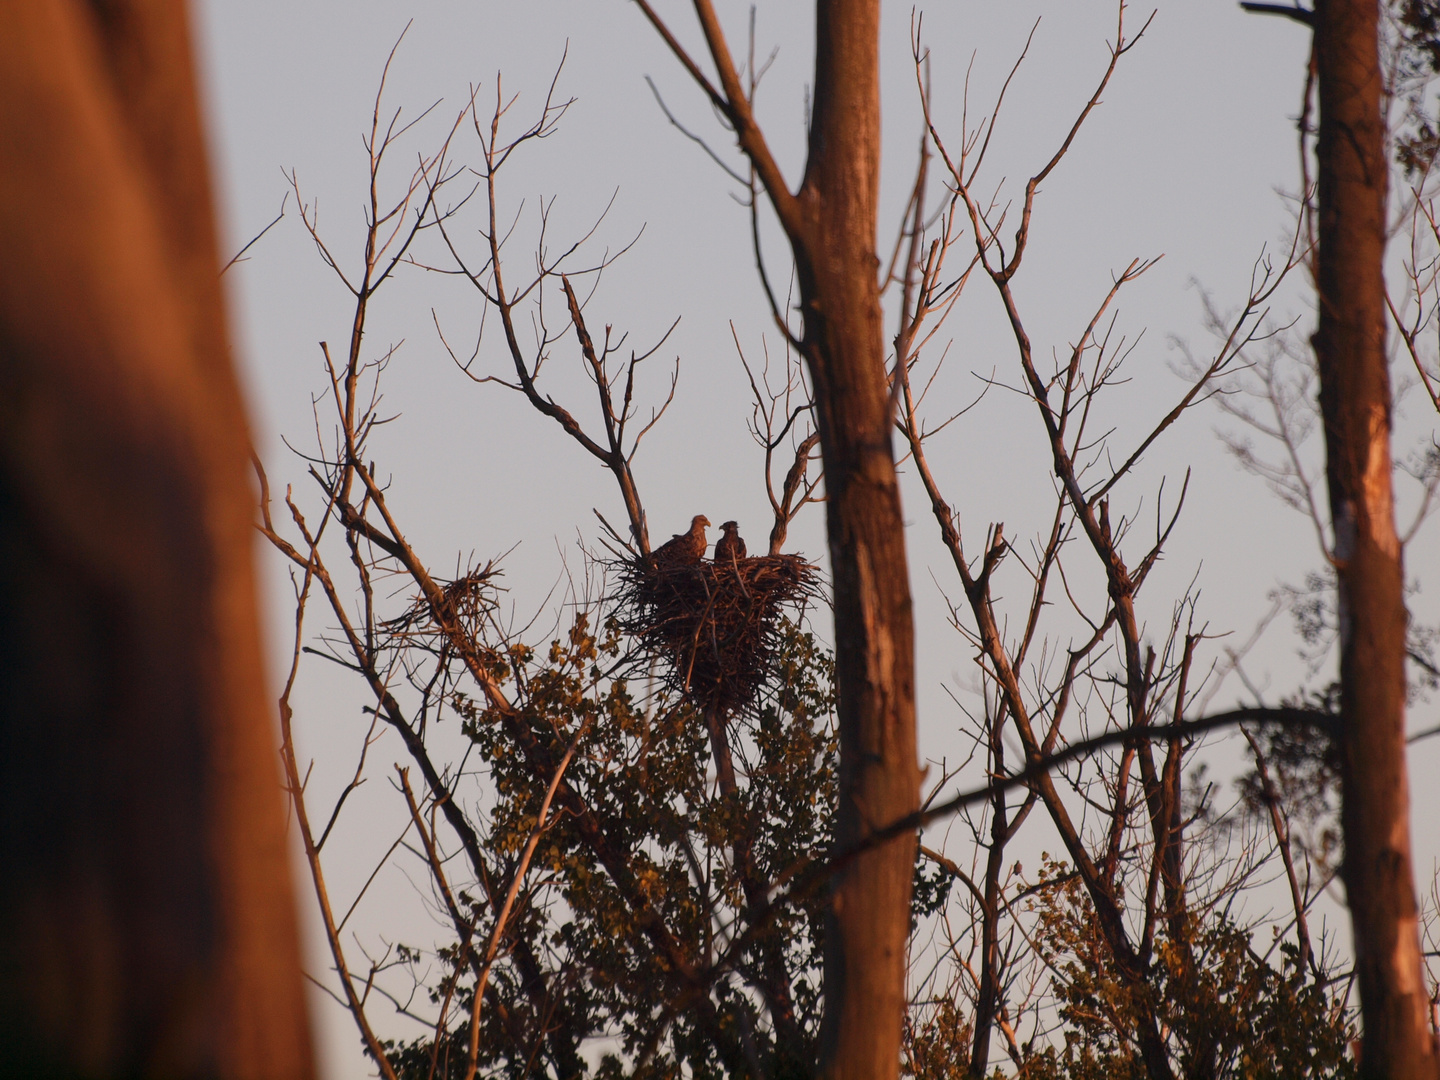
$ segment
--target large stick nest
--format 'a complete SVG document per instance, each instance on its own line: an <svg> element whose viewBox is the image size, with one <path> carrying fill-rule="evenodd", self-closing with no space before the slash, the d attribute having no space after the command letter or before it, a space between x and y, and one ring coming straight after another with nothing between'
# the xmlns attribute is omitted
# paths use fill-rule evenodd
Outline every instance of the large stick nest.
<svg viewBox="0 0 1440 1080"><path fill-rule="evenodd" d="M819 593L817 569L798 555L777 555L738 559L728 564L708 561L682 565L658 565L646 557L619 562L616 618L622 630L636 639L645 653L660 660L666 686L703 709L718 708L727 713L739 712L751 704L775 671L784 608L801 608Z"/></svg>

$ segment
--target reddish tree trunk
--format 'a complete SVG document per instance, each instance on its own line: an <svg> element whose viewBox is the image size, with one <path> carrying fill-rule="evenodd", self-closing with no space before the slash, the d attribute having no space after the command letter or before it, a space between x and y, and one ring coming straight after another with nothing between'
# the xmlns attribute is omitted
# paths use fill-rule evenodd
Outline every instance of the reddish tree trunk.
<svg viewBox="0 0 1440 1080"><path fill-rule="evenodd" d="M1320 311L1314 343L1319 367L1335 557L1339 584L1344 876L1352 919L1363 1028L1362 1073L1373 1077L1434 1079L1438 1066L1427 1023L1411 862L1405 732L1405 613L1401 548L1394 525L1390 458L1391 400L1385 349L1385 302L1383 268L1387 174L1377 33L1378 0L1320 0L1316 7L1316 60L1320 102L1317 282Z"/></svg>
<svg viewBox="0 0 1440 1080"><path fill-rule="evenodd" d="M0 468L0 930L0 1027L5 1075L308 1077L311 1062L269 704L265 695L254 594L248 435L226 345L205 160L182 0L6 0L0 4Z"/></svg>
<svg viewBox="0 0 1440 1080"><path fill-rule="evenodd" d="M799 227L792 232L804 318L804 347L813 382L825 477L829 549L833 568L841 758L837 845L841 851L918 807L912 613L899 493L891 445L892 422L875 254L880 151L879 0L823 0L817 6L815 95L806 175L797 196ZM890 841L851 863L836 877L826 934L825 993L819 1068L821 1077L874 1079L897 1076L906 991L906 957L915 838L912 834Z"/></svg>

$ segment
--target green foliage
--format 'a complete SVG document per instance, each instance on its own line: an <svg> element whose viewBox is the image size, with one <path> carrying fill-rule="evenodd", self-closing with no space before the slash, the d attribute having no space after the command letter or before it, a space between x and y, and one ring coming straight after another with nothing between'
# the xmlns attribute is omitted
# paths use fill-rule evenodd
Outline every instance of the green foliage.
<svg viewBox="0 0 1440 1080"><path fill-rule="evenodd" d="M934 1001L913 1006L907 1016L902 1047L902 1075L917 1080L961 1080L969 1075L969 1060L973 1029L966 1014L953 997L942 997Z"/></svg>
<svg viewBox="0 0 1440 1080"><path fill-rule="evenodd" d="M947 905L953 880L952 874L942 866L930 864L927 873L927 863L917 850L917 855L912 885L911 916L911 934L915 932L920 919L937 914Z"/></svg>
<svg viewBox="0 0 1440 1080"><path fill-rule="evenodd" d="M694 705L664 692L638 697L624 677L626 640L613 622L595 634L584 617L544 651L513 644L490 661L512 707L504 711L452 693L490 802L471 812L498 879L462 890L459 898L477 928L472 945L451 944L437 952L444 973L427 988L436 1012L444 1001L449 1020L438 1048L430 1037L386 1045L403 1080L459 1080L467 1066L476 954L488 943L493 911L486 889L502 891L535 824L551 770L535 768L534 752L553 762L583 730L566 779L575 801L557 800L487 987L478 1040L482 1077L574 1076L717 1079L761 1073L769 1080L810 1076L822 1009L823 898L767 912L743 948L726 955L736 937L752 929L756 909L741 866L748 859L752 884L776 882L801 860L828 850L837 792L832 658L809 635L786 623L773 677L756 705L725 725L740 785L728 796L717 788L709 729ZM1048 997L1029 1006L1036 1021L1031 1042L1017 1047L1007 1027L1011 1074L1037 1080L1142 1079L1146 1074L1132 1033L1142 1012L1158 1016L1176 1077L1212 1080L1351 1076L1349 1016L1330 991L1295 970L1295 950L1286 942L1271 950L1278 963L1256 954L1251 933L1222 910L1198 907L1173 920L1159 918L1142 986L1121 980L1080 880L1047 858L1038 883L1016 882L1006 918L1023 918L1034 959L1049 972ZM974 1002L959 964L947 990L913 1004L907 1017L901 1071L915 1080L968 1078L975 1031ZM911 925L955 918L962 905L949 869L916 863ZM1323 754L1270 740L1289 801L1328 778ZM789 1011L789 1035L776 1029L775 1002Z"/></svg>
<svg viewBox="0 0 1440 1080"><path fill-rule="evenodd" d="M1440 70L1440 4L1433 0L1393 0L1391 6L1397 31L1394 45L1395 61L1395 95L1401 103L1403 112L1394 141L1396 160L1410 182L1423 181L1430 171L1440 148L1440 133L1429 83Z"/></svg>
<svg viewBox="0 0 1440 1080"><path fill-rule="evenodd" d="M1141 1004L1136 995L1146 994L1160 1019L1176 1076L1198 1080L1285 1080L1314 1077L1349 1078L1357 1073L1345 1050L1354 1034L1342 1004L1329 990L1296 969L1296 949L1288 943L1279 944L1280 968L1255 952L1251 934L1222 910L1191 911L1175 920L1175 928L1161 929L1149 961L1149 978L1139 990L1128 990L1117 974L1083 889L1073 877L1037 893L1033 902L1042 957L1056 975L1056 1007L1063 1024L1063 1045L1038 1053L1026 1069L1027 1076L1090 1080L1119 1077L1141 1080L1147 1075L1132 1035ZM1047 875L1058 880L1064 867L1050 863Z"/></svg>
<svg viewBox="0 0 1440 1080"><path fill-rule="evenodd" d="M716 791L708 728L691 704L662 694L642 704L624 678L608 677L625 644L613 623L596 636L584 616L545 652L511 645L495 673L514 707L508 714L460 696L454 702L495 797L488 811L487 848L510 869L535 825L546 785L522 750L527 739L558 761L561 749L586 728L565 780L591 814L585 819L560 802L531 865L523 916L506 929L511 947L521 937L552 972L550 1015L527 996L512 947L495 969L482 1020L480 1060L483 1075L532 1076L543 1031L560 1016L586 1037L615 1039L620 1049L600 1060L599 1076L617 1075L641 1061L646 1076L720 1077L732 1073L739 1059L722 1060L715 1039L737 1050L748 1040L770 1076L782 1075L786 1061L756 1004L762 984L782 978L809 1058L819 1023L823 917L818 901L778 911L704 998L712 1007L673 1008L693 991L686 972L707 969L751 920L734 853L738 842L748 852L759 881L773 881L800 859L828 849L835 796L836 741L833 724L832 660L811 635L785 623L772 684L753 709L728 723L737 774L747 778L732 798ZM464 1076L473 976L463 973L449 1012L457 1020L443 1044L436 1076ZM422 1039L394 1046L391 1061L404 1078L429 1077L433 1043ZM438 1005L462 959L457 946L441 953L450 973L430 994ZM464 898L483 936L491 912L482 894Z"/></svg>

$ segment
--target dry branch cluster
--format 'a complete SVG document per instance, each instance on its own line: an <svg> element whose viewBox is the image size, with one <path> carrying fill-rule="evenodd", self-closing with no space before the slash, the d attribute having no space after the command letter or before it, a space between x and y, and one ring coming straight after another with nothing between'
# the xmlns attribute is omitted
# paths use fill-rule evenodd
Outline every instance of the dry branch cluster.
<svg viewBox="0 0 1440 1080"><path fill-rule="evenodd" d="M417 597L405 612L384 624L395 636L410 638L438 633L449 624L468 630L468 637L475 638L481 635L483 620L496 609L495 590L492 582L495 572L492 564L481 568L474 568L458 578L448 582L437 581L440 600L434 605L424 596Z"/></svg>
<svg viewBox="0 0 1440 1080"><path fill-rule="evenodd" d="M774 676L785 608L801 608L820 595L816 568L798 555L783 554L733 560L730 564L708 562L663 567L647 557L616 563L619 587L614 598L619 629L634 638L647 655L661 661L665 686L704 710L717 709L726 714L738 713L753 703L759 690Z"/></svg>
<svg viewBox="0 0 1440 1080"><path fill-rule="evenodd" d="M890 977L908 999L902 1071L917 1080L1010 1070L1031 1080L1100 1076L1351 1075L1349 1007L1333 938L1311 910L1335 874L1291 838L1311 823L1293 789L1294 769L1274 742L1245 733L1255 764L1256 815L1240 822L1192 772L1201 736L1224 723L1286 723L1309 734L1335 726L1325 707L1253 707L1202 716L1250 646L1215 652L1195 585L1155 603L1151 576L1180 524L1187 483L1150 489L1138 465L1192 410L1227 387L1276 333L1269 309L1308 256L1305 216L1281 258L1260 254L1246 296L1164 411L1114 418L1135 342L1120 325L1118 299L1154 262L1136 258L1099 287L1072 340L1048 365L1017 287L1037 199L1133 45L1118 1L1115 38L1095 90L1014 205L990 192L988 150L1009 74L987 118L945 138L932 104L919 26L911 43L926 138L882 290L899 309L885 413L929 502L940 542L961 588L949 606L958 649L979 671L955 717L968 757L941 772L922 807L844 824L846 740L836 718L836 667L791 618L813 600L830 607L813 564L779 550L804 505L841 500L845 477L827 441L823 475L811 470L827 417L808 371L819 348L785 314L806 308L768 296L786 346L782 370L744 358L773 524L764 557L703 560L705 519L654 552L634 464L639 443L673 401L679 364L648 394L642 364L662 346L624 355L626 336L595 319L593 282L613 259L580 266L577 245L548 257L542 212L533 275L512 280L496 176L517 147L550 134L564 108L552 85L536 120L507 142L500 123L513 102L499 93L487 124L472 97L440 151L422 162L392 210L373 200L383 151L404 128L371 127L372 202L347 356L325 359L338 437L309 460L323 508L308 519L287 492L297 542L281 537L266 511L266 534L295 568L297 605L294 663L281 708L289 786L333 954L336 981L383 1077L580 1076L597 1039L618 1047L596 1076L812 1076L846 980L825 981L849 881L879 878L866 857L925 828L918 872L901 859L911 932L909 976L871 956L872 989ZM450 582L433 574L392 512L370 448L386 361L362 356L364 323L373 294L402 262L465 278L504 332L497 368L490 348L451 357L471 380L515 392L613 477L627 520L607 533L610 622L602 633L589 562L568 641L528 644L498 616L491 565ZM332 918L320 856L346 798L362 784L377 726L394 730L424 787L402 780L407 822L452 942L433 951L441 976L415 970L405 991L388 951L365 970L347 967L344 917ZM1030 421L1005 437L1042 446L1044 468L1006 474L1047 499L1039 524L976 521L947 483L939 436L969 408L945 417L926 400L944 362L942 330L972 280L1002 315L1013 341L1009 375L981 380L1024 397ZM365 684L371 716L355 769L322 830L311 833L289 711L310 597L321 592L336 629L321 639ZM708 1L697 6L724 88L700 80L751 158L747 201L763 280L758 218L767 193L782 220L793 207L749 109L759 74L735 72ZM467 174L449 155L467 125L481 148L478 251L438 189ZM372 989L427 1033L400 1046L381 1042L366 1013ZM1289 905L1256 920L1238 898L1268 874L1289 891ZM1048 828L1064 851L1026 870L1023 843ZM377 585L399 576L418 598L390 619ZM867 915L851 924L850 946L870 948L882 937ZM835 593L837 643L864 615ZM443 721L462 720L465 754L448 761ZM642 9L696 78L699 68L643 1ZM636 696L633 676L648 668L663 692ZM953 795L951 785L979 773L985 786ZM1275 931L1263 956L1252 947L1258 929ZM791 252L808 267L802 222ZM598 411L587 427L576 385ZM1238 1055L1275 1057L1256 1073ZM330 261L304 200L301 217Z"/></svg>

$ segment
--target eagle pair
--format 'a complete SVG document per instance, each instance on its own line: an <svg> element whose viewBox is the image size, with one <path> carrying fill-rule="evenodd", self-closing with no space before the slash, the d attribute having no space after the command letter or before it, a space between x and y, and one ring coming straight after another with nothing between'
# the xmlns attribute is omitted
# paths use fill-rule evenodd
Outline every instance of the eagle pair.
<svg viewBox="0 0 1440 1080"><path fill-rule="evenodd" d="M705 530L711 523L704 515L695 515L688 532L676 535L652 553L652 561L659 568L670 568L697 564L702 561L707 545ZM738 523L732 520L722 524L722 537L715 544L714 560L718 563L728 564L746 557L746 545L738 533Z"/></svg>

